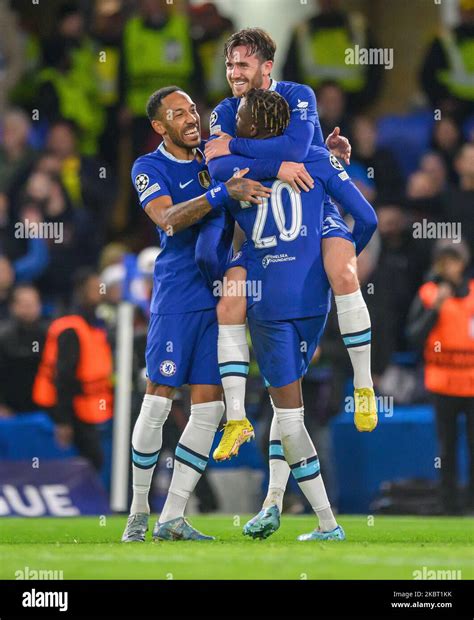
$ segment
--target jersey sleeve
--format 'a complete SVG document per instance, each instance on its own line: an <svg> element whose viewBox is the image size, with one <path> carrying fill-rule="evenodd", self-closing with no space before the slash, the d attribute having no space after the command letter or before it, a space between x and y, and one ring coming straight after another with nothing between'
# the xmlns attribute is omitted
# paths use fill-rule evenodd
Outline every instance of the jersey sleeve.
<svg viewBox="0 0 474 620"><path fill-rule="evenodd" d="M234 110L228 101L224 100L215 107L210 116L210 141L218 136L215 133L220 132L226 133L235 138L236 124L236 120Z"/></svg>
<svg viewBox="0 0 474 620"><path fill-rule="evenodd" d="M205 217L201 225L199 235L196 243L195 254L195 259L199 269L209 286L213 286L215 282L222 279L227 265L232 255L232 244L234 223L227 211L221 210L218 217Z"/></svg>
<svg viewBox="0 0 474 620"><path fill-rule="evenodd" d="M321 138L321 146L323 146L322 136L317 113L315 95L312 89L303 85L299 85L290 91L286 98L290 108L290 123L282 136L261 140L252 140L240 138L235 138L231 141L229 146L231 153L257 159L275 159L283 154L285 155L285 161L302 162L306 157L317 127Z"/></svg>
<svg viewBox="0 0 474 620"><path fill-rule="evenodd" d="M220 182L224 182L228 180L237 172L242 169L249 168L249 172L244 177L258 181L277 177L282 161L283 160L263 160L255 159L234 155L225 155L227 156L212 159L208 165L209 171L212 178Z"/></svg>
<svg viewBox="0 0 474 620"><path fill-rule="evenodd" d="M169 182L164 174L159 170L157 166L146 160L139 158L134 164L132 168L131 177L141 205L143 210L150 201L161 196L171 196L171 192L169 186Z"/></svg>
<svg viewBox="0 0 474 620"><path fill-rule="evenodd" d="M360 253L370 240L377 227L377 217L375 211L359 190L352 182L348 174L336 158L328 153L327 158L322 159L317 163L318 172L317 176L323 183L328 194L337 201L346 212L351 214L354 219L354 227L352 233L356 248L356 254Z"/></svg>

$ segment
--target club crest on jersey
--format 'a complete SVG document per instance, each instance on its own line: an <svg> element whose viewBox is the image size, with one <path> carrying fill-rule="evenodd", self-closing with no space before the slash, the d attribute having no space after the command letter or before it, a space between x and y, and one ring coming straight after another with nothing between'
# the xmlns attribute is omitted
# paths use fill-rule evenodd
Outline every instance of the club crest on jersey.
<svg viewBox="0 0 474 620"><path fill-rule="evenodd" d="M169 360L164 360L160 365L160 370L161 374L167 377L173 376L176 372L176 365L173 361Z"/></svg>
<svg viewBox="0 0 474 620"><path fill-rule="evenodd" d="M332 166L336 169L340 171L343 171L344 169L343 167L338 160L334 155L330 155L330 162Z"/></svg>
<svg viewBox="0 0 474 620"><path fill-rule="evenodd" d="M142 174L137 175L135 179L135 184L136 188L139 192L143 192L148 186L149 182L149 178L147 174L142 173Z"/></svg>
<svg viewBox="0 0 474 620"><path fill-rule="evenodd" d="M199 183L200 181L201 186L205 188L206 189L210 187L211 183L211 179L209 174L207 170L203 170L198 173Z"/></svg>

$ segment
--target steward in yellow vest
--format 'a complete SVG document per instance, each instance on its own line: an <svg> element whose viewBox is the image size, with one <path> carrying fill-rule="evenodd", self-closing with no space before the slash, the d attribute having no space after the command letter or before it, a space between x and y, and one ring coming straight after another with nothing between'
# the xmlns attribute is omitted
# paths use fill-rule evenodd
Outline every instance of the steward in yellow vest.
<svg viewBox="0 0 474 620"><path fill-rule="evenodd" d="M369 49L375 47L363 15L356 13L345 13L334 8L327 7L316 16L298 25L293 33L283 71L283 79L309 85L315 90L326 82L336 82L348 96L350 109L363 107L373 101L378 91L384 66L375 64L348 63L346 52L351 49Z"/></svg>
<svg viewBox="0 0 474 620"><path fill-rule="evenodd" d="M461 119L474 112L474 0L461 0L460 4L461 14L461 23L452 30L444 30L433 42L425 58L421 73L421 80L423 89L428 97L432 106L457 115Z"/></svg>
<svg viewBox="0 0 474 620"><path fill-rule="evenodd" d="M186 15L177 11L166 13L160 12L156 15L135 15L127 21L124 31L122 53L122 75L123 101L134 117L146 117L145 107L148 99L153 92L167 85L175 84L188 92L195 81L196 62L194 45L191 38L189 21Z"/></svg>
<svg viewBox="0 0 474 620"><path fill-rule="evenodd" d="M58 41L54 50L49 51L54 60L54 64L47 66L39 72L37 79L38 91L38 106L40 113L44 113L50 122L63 118L73 122L79 129L80 152L85 155L93 155L97 153L98 139L104 128L105 116L103 108L99 103L94 71L85 72L88 64L83 56L83 62L78 60L82 53L77 49L73 50L65 41Z"/></svg>

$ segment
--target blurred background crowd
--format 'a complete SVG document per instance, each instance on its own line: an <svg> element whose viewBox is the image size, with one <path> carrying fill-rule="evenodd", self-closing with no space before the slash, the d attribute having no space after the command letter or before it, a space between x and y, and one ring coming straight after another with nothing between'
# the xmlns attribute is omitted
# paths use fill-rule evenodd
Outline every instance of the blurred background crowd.
<svg viewBox="0 0 474 620"><path fill-rule="evenodd" d="M451 16L432 3L400 1L400 28L408 27L407 39L392 40L396 23L383 23L380 5L393 4L388 1L307 0L254 1L255 13L226 0L211 2L179 0L52 0L46 3L0 0L0 416L7 420L38 409L31 394L49 321L74 309L95 314L105 324L114 348L117 309L126 272L121 262L126 253L142 253L144 271L150 275L157 250L145 250L158 244L153 227L137 204L130 180L130 168L134 158L159 146L144 112L148 94L167 84L177 84L195 97L205 138L212 106L230 94L225 78L223 47L226 37L239 28L252 25L266 28L278 40L276 78L309 84L316 92L320 119L325 138L337 124L353 144L349 174L378 212L379 231L359 260L359 274L372 320L374 381L379 394L394 398L395 407L430 402L423 383L422 351L428 332L418 325L417 292L430 276L449 283L439 304L455 294L473 274L474 224L474 0L453 0ZM305 382L307 411L334 502L338 499L337 448L332 447L329 421L342 411L351 367L335 322L331 319L319 352ZM135 366L134 393L139 404L143 380L147 312L137 308L135 320ZM344 50L353 47L393 49L393 69L379 64L344 64ZM261 420L263 439L271 412L256 368L252 369L248 397L251 415ZM439 239L439 233L416 235L414 223L460 223L462 242ZM168 429L170 447L186 420L186 391L175 405L174 430ZM456 463L445 478L444 511L455 511ZM206 478L199 492L203 511L218 507ZM474 454L474 414L472 409L466 425L470 452ZM406 93L403 63L411 63L411 91ZM83 284L95 278L104 295L96 296ZM457 433L444 448L454 463ZM62 236L34 234L45 223ZM72 440L66 433L56 433L56 441L65 447ZM472 464L468 506L474 504ZM417 25L409 33L410 10ZM294 510L303 509L295 498ZM404 477L415 477L415 468Z"/></svg>

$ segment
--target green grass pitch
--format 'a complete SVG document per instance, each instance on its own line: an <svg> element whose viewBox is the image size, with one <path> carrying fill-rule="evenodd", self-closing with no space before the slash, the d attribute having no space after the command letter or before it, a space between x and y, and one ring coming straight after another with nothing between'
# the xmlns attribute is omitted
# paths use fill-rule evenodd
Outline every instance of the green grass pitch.
<svg viewBox="0 0 474 620"><path fill-rule="evenodd" d="M170 542L152 543L149 531L147 543L121 544L120 539L127 517L87 517L56 519L3 518L0 527L0 579L14 579L17 570L61 570L65 579L375 579L413 579L414 570L442 570L461 571L462 580L474 578L474 557L472 550L474 523L473 518L401 517L372 517L356 516L340 516L338 520L345 528L347 541L318 543L296 541L296 535L314 529L315 521L312 517L283 516L281 530L265 541L249 539L241 535L241 529L248 517L221 516L191 516L190 522L205 533L215 535L218 540L209 542ZM150 520L150 530L154 522L153 516Z"/></svg>

